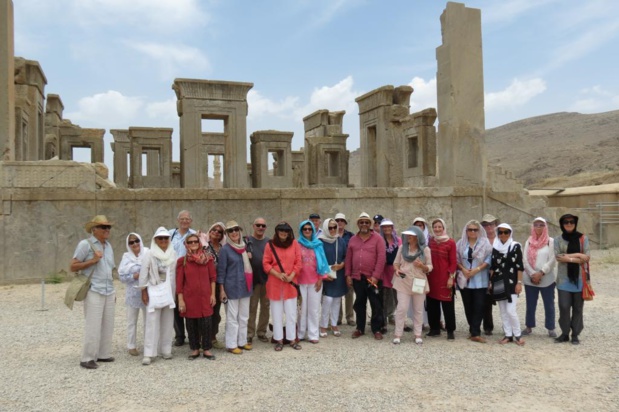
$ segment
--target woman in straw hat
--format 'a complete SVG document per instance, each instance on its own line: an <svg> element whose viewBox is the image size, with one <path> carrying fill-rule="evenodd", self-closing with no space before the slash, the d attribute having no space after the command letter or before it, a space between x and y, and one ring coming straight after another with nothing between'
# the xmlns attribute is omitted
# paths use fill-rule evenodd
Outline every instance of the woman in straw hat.
<svg viewBox="0 0 619 412"><path fill-rule="evenodd" d="M115 267L112 247L108 240L113 224L103 215L98 215L84 225L86 232L92 234L90 238L79 242L70 265L70 271L83 271L85 275L91 276L91 282L90 289L84 301L84 308L85 322L83 347L80 366L87 369L94 369L98 368L97 362L111 362L115 359L111 356L112 340L114 325L114 315L115 293L112 276L112 271Z"/></svg>

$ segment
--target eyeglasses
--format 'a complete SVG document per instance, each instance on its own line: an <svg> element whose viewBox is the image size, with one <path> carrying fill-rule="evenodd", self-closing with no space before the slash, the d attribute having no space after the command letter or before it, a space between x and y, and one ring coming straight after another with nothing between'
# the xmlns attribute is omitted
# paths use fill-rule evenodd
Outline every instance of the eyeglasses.
<svg viewBox="0 0 619 412"><path fill-rule="evenodd" d="M339 227L335 226L329 226L328 229L331 230L335 230Z"/></svg>
<svg viewBox="0 0 619 412"><path fill-rule="evenodd" d="M314 230L310 227L304 227L303 226L302 231L307 232L305 231L310 231L310 232Z"/></svg>
<svg viewBox="0 0 619 412"><path fill-rule="evenodd" d="M189 245L197 244L201 243L197 240L193 240L185 242Z"/></svg>
<svg viewBox="0 0 619 412"><path fill-rule="evenodd" d="M479 230L480 229L474 228L467 228L467 232L478 232Z"/></svg>
<svg viewBox="0 0 619 412"><path fill-rule="evenodd" d="M99 225L95 227L102 230L111 230L112 226L110 225Z"/></svg>
<svg viewBox="0 0 619 412"><path fill-rule="evenodd" d="M547 226L543 223L534 223L534 225L532 226L537 227L543 227Z"/></svg>
<svg viewBox="0 0 619 412"><path fill-rule="evenodd" d="M343 219L335 219L335 221L339 223L340 222L347 222Z"/></svg>
<svg viewBox="0 0 619 412"><path fill-rule="evenodd" d="M425 228L425 226L422 222L418 222L414 224L414 226L422 228Z"/></svg>
<svg viewBox="0 0 619 412"><path fill-rule="evenodd" d="M508 235L512 232L508 230L506 231L500 230L496 232L499 234L497 235Z"/></svg>
<svg viewBox="0 0 619 412"><path fill-rule="evenodd" d="M569 225L573 225L575 224L575 220L571 219L567 219L569 220L564 220L563 224L564 223L566 225L571 224Z"/></svg>
<svg viewBox="0 0 619 412"><path fill-rule="evenodd" d="M361 225L368 225L368 226L372 224L370 221L359 221L358 224Z"/></svg>
<svg viewBox="0 0 619 412"><path fill-rule="evenodd" d="M209 232L215 233L219 233L217 234L223 235L224 232L221 230L213 229Z"/></svg>
<svg viewBox="0 0 619 412"><path fill-rule="evenodd" d="M227 229L226 232L228 233L239 232L240 230L240 228L238 227L233 227L235 228Z"/></svg>
<svg viewBox="0 0 619 412"><path fill-rule="evenodd" d="M258 228L265 228L268 226L265 224L255 223L254 226Z"/></svg>
<svg viewBox="0 0 619 412"><path fill-rule="evenodd" d="M168 236L162 237L164 236L158 236L160 237L155 237L155 240L164 241L169 241L170 238Z"/></svg>
<svg viewBox="0 0 619 412"><path fill-rule="evenodd" d="M138 239L134 239L136 240L130 240L128 243L130 246L136 244L140 244L140 240Z"/></svg>

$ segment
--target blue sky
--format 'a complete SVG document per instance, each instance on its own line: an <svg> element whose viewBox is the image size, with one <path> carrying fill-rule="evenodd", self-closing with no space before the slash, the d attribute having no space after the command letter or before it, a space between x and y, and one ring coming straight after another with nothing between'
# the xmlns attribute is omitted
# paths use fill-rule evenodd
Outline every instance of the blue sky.
<svg viewBox="0 0 619 412"><path fill-rule="evenodd" d="M436 106L436 49L441 43L439 18L447 3L433 0L130 0L15 0L15 55L39 61L49 81L45 92L59 94L65 106L64 117L83 127L113 129L137 126L174 128L174 161L179 160L176 99L171 86L176 77L252 82L254 87L249 94L248 135L255 130L275 129L294 132L293 151L303 146L303 117L318 109L345 110L344 132L349 134L348 149L359 148L359 122L355 97L384 85L412 85L411 112ZM562 111L593 113L619 109L619 3L615 0L479 0L464 3L482 10L482 22L487 129L524 118ZM112 166L111 135L106 133L106 165Z"/></svg>

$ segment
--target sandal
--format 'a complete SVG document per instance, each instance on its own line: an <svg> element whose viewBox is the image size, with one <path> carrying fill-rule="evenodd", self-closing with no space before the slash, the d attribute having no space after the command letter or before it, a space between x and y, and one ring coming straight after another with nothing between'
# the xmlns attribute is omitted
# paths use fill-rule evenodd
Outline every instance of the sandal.
<svg viewBox="0 0 619 412"><path fill-rule="evenodd" d="M296 342L293 342L290 344L291 348L292 348L296 350L300 350L302 349L301 345Z"/></svg>
<svg viewBox="0 0 619 412"><path fill-rule="evenodd" d="M282 342L277 342L275 345L274 350L280 352L278 351L282 351L283 347L283 346Z"/></svg>
<svg viewBox="0 0 619 412"><path fill-rule="evenodd" d="M501 340L498 341L498 343L503 345L508 343L513 342L513 337L509 336L511 337L504 336Z"/></svg>
<svg viewBox="0 0 619 412"><path fill-rule="evenodd" d="M526 341L519 336L518 337L514 337L515 341L515 343L519 346L524 346Z"/></svg>
<svg viewBox="0 0 619 412"><path fill-rule="evenodd" d="M340 337L341 335L341 331L338 329L333 329L333 335L336 337Z"/></svg>
<svg viewBox="0 0 619 412"><path fill-rule="evenodd" d="M327 330L324 328L320 328L319 336L322 338L324 338L328 336Z"/></svg>

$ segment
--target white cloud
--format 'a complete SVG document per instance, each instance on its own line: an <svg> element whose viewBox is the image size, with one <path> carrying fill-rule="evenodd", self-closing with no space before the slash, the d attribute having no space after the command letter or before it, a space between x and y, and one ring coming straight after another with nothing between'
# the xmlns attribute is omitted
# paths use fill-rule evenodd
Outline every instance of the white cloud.
<svg viewBox="0 0 619 412"><path fill-rule="evenodd" d="M593 113L616 110L619 103L619 95L613 93L603 89L599 84L591 87L585 88L579 91L578 98L570 105L568 110L584 113Z"/></svg>
<svg viewBox="0 0 619 412"><path fill-rule="evenodd" d="M128 41L124 43L129 47L139 52L156 61L159 65L160 74L163 80L176 77L180 77L179 72L190 69L193 72L204 72L210 69L209 61L202 51L196 48L179 44L162 44L150 42L130 42Z"/></svg>
<svg viewBox="0 0 619 412"><path fill-rule="evenodd" d="M298 97L289 96L279 102L274 101L261 95L259 91L251 89L248 93L247 97L249 109L248 118L251 119L257 119L267 115L273 115L281 117L290 117L298 103Z"/></svg>
<svg viewBox="0 0 619 412"><path fill-rule="evenodd" d="M348 76L333 86L324 86L313 90L308 104L296 110L297 117L301 119L317 110L326 109L332 111L346 110L347 114L358 113L358 108L355 99L364 93L362 92L353 90L354 81L352 76Z"/></svg>
<svg viewBox="0 0 619 412"><path fill-rule="evenodd" d="M148 103L145 108L146 115L150 118L153 119L172 121L178 120L177 107L177 97L173 97L169 99L164 101Z"/></svg>
<svg viewBox="0 0 619 412"><path fill-rule="evenodd" d="M410 104L412 113L420 111L429 108L437 108L437 90L436 77L427 81L419 77L414 77L409 84L414 90L411 96L411 102Z"/></svg>
<svg viewBox="0 0 619 412"><path fill-rule="evenodd" d="M536 96L542 93L546 90L546 84L544 80L540 78L535 78L523 81L515 78L507 88L498 92L487 93L485 97L485 107L487 111L513 108L524 105Z"/></svg>
<svg viewBox="0 0 619 412"><path fill-rule="evenodd" d="M114 128L127 128L135 121L144 105L143 99L136 97L125 96L121 93L110 89L109 91L82 98L78 101L78 111L65 113L64 117L83 127L96 127L109 129Z"/></svg>

